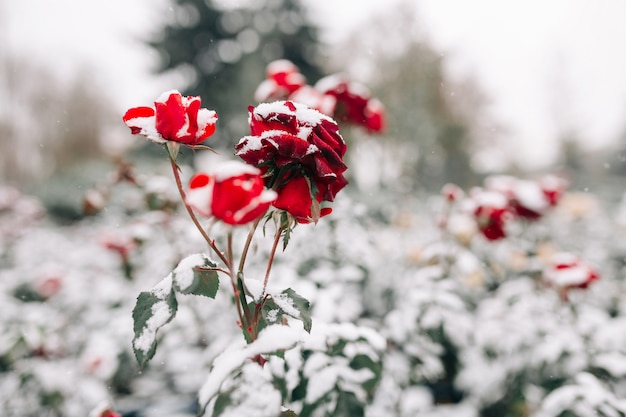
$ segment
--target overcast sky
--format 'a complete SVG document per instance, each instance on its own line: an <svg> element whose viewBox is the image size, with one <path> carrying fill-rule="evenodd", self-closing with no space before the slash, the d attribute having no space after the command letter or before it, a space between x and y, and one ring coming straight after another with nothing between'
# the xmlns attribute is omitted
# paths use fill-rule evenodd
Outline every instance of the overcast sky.
<svg viewBox="0 0 626 417"><path fill-rule="evenodd" d="M626 2L618 0L421 0L413 2L419 7L422 23L429 36L449 59L450 71L456 74L474 73L493 101L493 116L510 130L508 154L514 154L519 161L534 166L545 164L554 158L557 149L554 137L565 127L579 130L589 148L606 145L622 130L626 103ZM94 71L94 87L106 91L120 110L152 100L176 80L157 80L149 75L149 70L156 57L138 41L168 12L167 0L110 0L103 2L80 0L4 0L0 9L0 54L10 51L34 58L61 74L70 75L83 67ZM384 2L377 0L309 0L311 10L317 15L329 39L343 36L384 7L392 7L398 0Z"/></svg>

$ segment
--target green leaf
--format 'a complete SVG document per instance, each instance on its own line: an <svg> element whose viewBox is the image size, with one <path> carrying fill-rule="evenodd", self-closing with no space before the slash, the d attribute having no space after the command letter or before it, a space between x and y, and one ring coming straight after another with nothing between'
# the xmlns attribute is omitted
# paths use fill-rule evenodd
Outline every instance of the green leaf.
<svg viewBox="0 0 626 417"><path fill-rule="evenodd" d="M192 285L188 288L187 292L180 292L184 294L190 294L209 297L214 299L219 288L219 279L217 271L203 268L204 267L196 267L194 270L194 279Z"/></svg>
<svg viewBox="0 0 626 417"><path fill-rule="evenodd" d="M287 411L282 411L279 417L298 417L298 416L294 411L290 410L285 410Z"/></svg>
<svg viewBox="0 0 626 417"><path fill-rule="evenodd" d="M157 346L157 334L158 330L173 319L176 313L178 305L171 283L171 275L163 280L154 288L149 292L141 292L138 297L132 314L134 323L134 329L133 350L139 365L143 368L148 361L154 356Z"/></svg>
<svg viewBox="0 0 626 417"><path fill-rule="evenodd" d="M337 399L336 407L334 412L332 415L336 417L360 417L364 416L364 406L353 393L345 391L339 391L339 395Z"/></svg>
<svg viewBox="0 0 626 417"><path fill-rule="evenodd" d="M362 383L361 385L370 395L374 390L380 381L382 370L382 364L373 360L370 356L363 354L357 354L350 362L349 366L353 369L358 370L365 368L370 370L374 374L372 378Z"/></svg>
<svg viewBox="0 0 626 417"><path fill-rule="evenodd" d="M183 259L173 271L173 281L176 291L182 294L190 294L209 297L214 299L219 288L219 277L216 268L218 265L204 254L194 254Z"/></svg>
<svg viewBox="0 0 626 417"><path fill-rule="evenodd" d="M232 390L227 392L219 394L216 400L212 413L212 417L219 417L232 403L231 397Z"/></svg>
<svg viewBox="0 0 626 417"><path fill-rule="evenodd" d="M271 295L266 299L262 309L262 319L268 324L274 324L281 323L285 315L302 321L304 325L304 329L310 333L312 325L310 306L310 302L306 299L298 294L293 289L289 288L276 295Z"/></svg>

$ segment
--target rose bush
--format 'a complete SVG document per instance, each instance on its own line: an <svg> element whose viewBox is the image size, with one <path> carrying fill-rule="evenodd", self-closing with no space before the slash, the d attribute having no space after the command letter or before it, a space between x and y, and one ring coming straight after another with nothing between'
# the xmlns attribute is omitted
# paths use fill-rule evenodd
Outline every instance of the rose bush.
<svg viewBox="0 0 626 417"><path fill-rule="evenodd" d="M177 142L185 145L194 146L204 141L214 133L217 116L216 112L205 108L201 108L201 98L196 96L182 96L177 90L171 90L162 94L154 103L155 107L137 107L129 109L123 116L124 123L130 128L132 133L143 135L153 142L162 144L168 141Z"/></svg>
<svg viewBox="0 0 626 417"><path fill-rule="evenodd" d="M187 196L187 203L204 217L213 217L231 225L242 225L255 220L264 214L269 207L271 202L276 199L276 192L265 189L260 170L252 166L235 161L230 161L218 165L212 174L198 173L191 179Z"/></svg>
<svg viewBox="0 0 626 417"><path fill-rule="evenodd" d="M346 145L334 120L315 110L301 104L288 101L280 101L273 103L265 103L249 109L251 135L242 138L236 146L236 154L249 164L260 168L264 173L266 184L279 194L273 206L288 212L299 222L316 222L321 216L331 211L327 208L322 209L321 204L333 201L337 193L348 184L343 174L347 168L343 160L346 150Z"/></svg>

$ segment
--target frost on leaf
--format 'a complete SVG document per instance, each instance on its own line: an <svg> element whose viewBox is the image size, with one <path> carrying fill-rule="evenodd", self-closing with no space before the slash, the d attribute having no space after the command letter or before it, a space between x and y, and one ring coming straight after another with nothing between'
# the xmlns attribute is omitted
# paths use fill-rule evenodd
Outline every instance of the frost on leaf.
<svg viewBox="0 0 626 417"><path fill-rule="evenodd" d="M217 292L219 287L219 280L217 272L214 268L218 265L204 254L192 254L181 260L173 272L173 283L176 290L183 294L189 294L198 295L215 298Z"/></svg>
<svg viewBox="0 0 626 417"><path fill-rule="evenodd" d="M165 278L150 291L140 293L133 311L134 331L133 348L137 361L142 368L155 354L157 345L157 331L174 318L177 310L177 303L172 284L172 275L170 274Z"/></svg>

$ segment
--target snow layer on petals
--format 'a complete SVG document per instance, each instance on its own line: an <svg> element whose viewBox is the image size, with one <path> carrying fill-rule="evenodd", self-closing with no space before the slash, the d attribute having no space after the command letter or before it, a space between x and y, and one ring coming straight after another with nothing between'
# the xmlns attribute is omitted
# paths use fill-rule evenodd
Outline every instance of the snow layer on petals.
<svg viewBox="0 0 626 417"><path fill-rule="evenodd" d="M204 132L207 126L212 125L216 123L218 119L217 114L215 111L204 108L200 108L197 115L198 128Z"/></svg>
<svg viewBox="0 0 626 417"><path fill-rule="evenodd" d="M260 175L261 171L257 168L253 166L237 161L225 161L215 166L210 172L215 178L217 182L226 180L230 178L248 174L255 175Z"/></svg>

